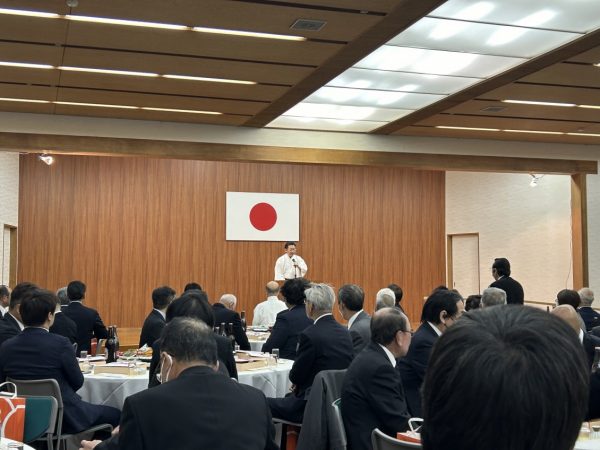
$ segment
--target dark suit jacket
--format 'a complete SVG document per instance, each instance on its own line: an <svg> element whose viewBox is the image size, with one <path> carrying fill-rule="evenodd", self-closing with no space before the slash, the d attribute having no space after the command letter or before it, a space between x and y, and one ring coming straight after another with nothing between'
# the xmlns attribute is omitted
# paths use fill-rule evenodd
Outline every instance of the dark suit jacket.
<svg viewBox="0 0 600 450"><path fill-rule="evenodd" d="M139 347L142 347L145 343L148 347L152 347L155 341L160 338L161 333L166 324L165 320L160 312L154 309L150 313L145 320L141 332L139 344Z"/></svg>
<svg viewBox="0 0 600 450"><path fill-rule="evenodd" d="M130 396L125 401L118 438L119 448L152 450L175 449L181 450L212 449L260 450L278 448L274 441L274 430L269 409L264 394L255 388L240 384L215 372L211 368L199 366L186 369L175 379L155 388ZM104 450L115 447L106 443L98 445L97 450Z"/></svg>
<svg viewBox="0 0 600 450"><path fill-rule="evenodd" d="M590 331L596 326L600 326L600 314L590 307L581 307L577 310L586 325L586 331Z"/></svg>
<svg viewBox="0 0 600 450"><path fill-rule="evenodd" d="M21 333L21 330L17 321L7 312L0 321L0 345L5 341Z"/></svg>
<svg viewBox="0 0 600 450"><path fill-rule="evenodd" d="M66 307L62 311L77 324L77 337L76 341L78 345L77 355L83 350L90 352L91 347L91 340L94 336L98 339L106 339L108 336L108 332L96 310L85 306L80 302L72 302Z"/></svg>
<svg viewBox="0 0 600 450"><path fill-rule="evenodd" d="M493 282L489 287L494 287L499 288L505 291L507 296L507 304L524 304L524 292L522 287L520 283L509 276L510 277L505 276Z"/></svg>
<svg viewBox="0 0 600 450"><path fill-rule="evenodd" d="M353 344L354 352L357 356L365 347L370 341L371 333L370 328L370 324L371 318L365 311L361 311L349 329Z"/></svg>
<svg viewBox="0 0 600 450"><path fill-rule="evenodd" d="M585 420L591 420L600 418L600 370L591 375L590 382L590 387L589 402L587 416Z"/></svg>
<svg viewBox="0 0 600 450"><path fill-rule="evenodd" d="M408 353L405 357L398 360L397 369L400 373L407 400L409 411L413 417L422 417L420 388L423 382L429 359L432 348L438 337L436 332L427 322L423 322L419 327L412 338Z"/></svg>
<svg viewBox="0 0 600 450"><path fill-rule="evenodd" d="M75 322L67 316L61 311L56 313L54 318L54 322L49 331L56 334L63 336L69 339L72 344L76 342L77 334L77 326Z"/></svg>
<svg viewBox="0 0 600 450"><path fill-rule="evenodd" d="M6 377L25 380L38 379L56 379L60 387L64 406L63 433L75 433L88 428L97 422L101 409L105 407L84 402L75 392L83 385L84 379L75 356L74 349L68 339L62 336L50 333L40 328L26 328L21 334L5 342L0 353L0 380L5 381Z"/></svg>
<svg viewBox="0 0 600 450"><path fill-rule="evenodd" d="M271 352L273 348L278 348L281 358L286 359L295 360L298 343L298 337L301 332L313 323L312 319L307 317L304 305L297 305L289 309L278 313L270 336L262 347L262 352Z"/></svg>
<svg viewBox="0 0 600 450"><path fill-rule="evenodd" d="M587 358L588 364L588 368L592 369L591 368L594 360L595 352L595 348L600 346L600 338L596 336L584 332L583 336L583 340L582 344Z"/></svg>
<svg viewBox="0 0 600 450"><path fill-rule="evenodd" d="M219 370L225 375L232 378L238 379L237 366L236 366L231 345L231 341L227 338L215 334L214 336L217 346L217 356L219 360ZM160 361L160 343L157 339L152 346L153 350L152 357L149 369L149 388L157 386L160 384L157 379L156 375L160 369L159 365Z"/></svg>
<svg viewBox="0 0 600 450"><path fill-rule="evenodd" d="M215 318L215 327L219 327L222 322L226 324L231 323L233 324L233 334L237 343L240 347L241 350L250 350L251 348L245 332L242 327L240 315L236 312L227 308L222 303L217 303L213 305L213 310Z"/></svg>
<svg viewBox="0 0 600 450"><path fill-rule="evenodd" d="M297 356L290 372L289 379L296 387L296 397L305 398L317 373L323 370L337 370L346 369L350 364L354 356L352 342L347 328L339 324L331 314L320 318L314 325L310 326L300 333Z"/></svg>
<svg viewBox="0 0 600 450"><path fill-rule="evenodd" d="M409 413L399 373L395 370L383 349L377 344L370 342L366 347L353 361L346 373L341 394L341 410L348 441L348 450L371 450L371 433L375 427L389 435L395 437L397 432L406 430L408 426Z"/></svg>

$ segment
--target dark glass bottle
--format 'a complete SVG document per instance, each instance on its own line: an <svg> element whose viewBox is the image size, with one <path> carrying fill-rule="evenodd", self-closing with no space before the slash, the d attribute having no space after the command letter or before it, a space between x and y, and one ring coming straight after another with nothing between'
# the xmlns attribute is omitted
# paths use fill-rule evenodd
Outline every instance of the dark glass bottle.
<svg viewBox="0 0 600 450"><path fill-rule="evenodd" d="M116 362L117 352L117 345L115 336L116 336L115 328L112 326L108 326L108 337L106 343L106 363Z"/></svg>
<svg viewBox="0 0 600 450"><path fill-rule="evenodd" d="M243 331L245 332L247 331L247 327L246 316L245 311L241 311L240 317L241 319L241 323Z"/></svg>
<svg viewBox="0 0 600 450"><path fill-rule="evenodd" d="M232 348L233 350L235 347L235 337L233 331L233 323L228 323L227 326L226 331L227 329L227 335L229 338L231 342Z"/></svg>

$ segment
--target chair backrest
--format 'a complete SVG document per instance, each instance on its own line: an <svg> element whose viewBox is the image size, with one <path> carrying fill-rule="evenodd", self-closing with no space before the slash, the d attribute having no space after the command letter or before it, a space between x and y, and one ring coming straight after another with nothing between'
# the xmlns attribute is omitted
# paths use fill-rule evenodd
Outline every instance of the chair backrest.
<svg viewBox="0 0 600 450"><path fill-rule="evenodd" d="M58 402L54 397L48 396L23 396L26 400L26 409L24 429L24 443L32 442L41 437L47 434L54 434L56 427L56 423L58 415Z"/></svg>
<svg viewBox="0 0 600 450"><path fill-rule="evenodd" d="M371 434L371 439L373 450L384 450L407 449L418 449L422 448L420 444L407 442L396 439L387 435L381 431L376 427Z"/></svg>
<svg viewBox="0 0 600 450"><path fill-rule="evenodd" d="M18 380L7 377L7 381L14 383L17 388L18 395L29 396L49 396L55 398L57 403L57 411L56 428L53 433L60 436L62 430L63 406L62 396L58 382L54 379L24 380Z"/></svg>
<svg viewBox="0 0 600 450"><path fill-rule="evenodd" d="M334 410L334 414L336 419L336 424L338 428L341 437L343 441L343 445L347 447L347 439L344 425L341 413L341 398L337 398L332 404Z"/></svg>

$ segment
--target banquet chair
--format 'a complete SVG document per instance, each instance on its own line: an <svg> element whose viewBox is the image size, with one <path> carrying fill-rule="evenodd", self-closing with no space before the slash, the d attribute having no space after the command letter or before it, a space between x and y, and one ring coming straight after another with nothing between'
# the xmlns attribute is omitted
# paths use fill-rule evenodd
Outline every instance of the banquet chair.
<svg viewBox="0 0 600 450"><path fill-rule="evenodd" d="M54 397L48 396L31 396L23 395L26 402L25 413L24 434L23 443L29 443L40 440L45 440L47 445L47 450L53 450L53 442L54 430L58 413L58 402Z"/></svg>
<svg viewBox="0 0 600 450"><path fill-rule="evenodd" d="M334 410L336 422L339 432L343 442L341 443L345 449L347 446L347 439L344 425L341 413L341 398L337 398L332 404Z"/></svg>
<svg viewBox="0 0 600 450"><path fill-rule="evenodd" d="M18 395L29 396L50 396L57 400L57 412L54 423L51 427L51 432L52 436L47 439L57 440L57 450L61 450L61 443L71 438L74 434L62 434L62 425L64 408L62 399L62 395L58 383L55 379L25 380L20 380L12 379L7 377L7 381L14 383L17 389ZM101 424L80 432L82 433L94 433L97 431L104 430L111 432L113 428L111 424Z"/></svg>
<svg viewBox="0 0 600 450"><path fill-rule="evenodd" d="M389 436L384 433L377 428L372 431L371 439L373 450L386 450L409 449L418 449L422 448L421 444L409 442L399 440Z"/></svg>

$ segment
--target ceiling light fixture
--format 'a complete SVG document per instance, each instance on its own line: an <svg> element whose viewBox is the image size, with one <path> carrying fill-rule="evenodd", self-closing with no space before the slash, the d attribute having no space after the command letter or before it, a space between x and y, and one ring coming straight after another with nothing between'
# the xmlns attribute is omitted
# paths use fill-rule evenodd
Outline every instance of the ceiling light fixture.
<svg viewBox="0 0 600 450"><path fill-rule="evenodd" d="M190 27L183 25L152 22L122 19L107 18L99 17L75 15L65 15L64 18L68 20L114 25L129 26L151 28L174 30L189 30Z"/></svg>
<svg viewBox="0 0 600 450"><path fill-rule="evenodd" d="M469 127L449 126L435 126L435 128L446 129L464 130L475 131L492 131L497 132L502 130L495 128L485 128Z"/></svg>
<svg viewBox="0 0 600 450"><path fill-rule="evenodd" d="M55 160L54 157L45 153L42 154L38 156L39 161L40 160L49 166L53 164Z"/></svg>
<svg viewBox="0 0 600 450"><path fill-rule="evenodd" d="M51 103L60 105L75 106L81 106L98 107L107 108L130 109L140 109L136 106L124 105L105 104L87 103L78 102L60 101L55 101Z"/></svg>
<svg viewBox="0 0 600 450"><path fill-rule="evenodd" d="M198 114L217 115L221 115L224 114L220 112L208 111L197 110L177 109L166 108L150 107L142 107L139 109L146 110L157 111L170 112L189 113Z"/></svg>
<svg viewBox="0 0 600 450"><path fill-rule="evenodd" d="M51 65L43 64L26 63L16 62L4 61L0 61L0 66L9 67L25 68L40 69L54 69L55 67Z"/></svg>
<svg viewBox="0 0 600 450"><path fill-rule="evenodd" d="M160 75L156 73L144 72L131 71L119 70L108 69L90 68L79 67L63 66L58 66L57 69L68 71L85 72L94 73L98 73L116 75L136 76L149 77L157 77Z"/></svg>
<svg viewBox="0 0 600 450"><path fill-rule="evenodd" d="M213 82L235 84L254 85L258 82L252 81L240 80L205 77L194 76L180 75L166 74L161 76L170 79L175 79L196 81Z"/></svg>
<svg viewBox="0 0 600 450"><path fill-rule="evenodd" d="M563 135L566 133L562 132L548 131L527 130L525 130L503 129L505 130L501 130L505 132L522 133L543 134L559 135Z"/></svg>
<svg viewBox="0 0 600 450"><path fill-rule="evenodd" d="M600 106L598 105L576 105L580 108L591 109L600 109Z"/></svg>
<svg viewBox="0 0 600 450"><path fill-rule="evenodd" d="M267 33L246 31L238 30L232 30L216 28L200 27L193 27L193 31L205 33L216 34L230 35L246 37L261 38L284 40L299 41L304 41L308 39L302 36L287 35Z"/></svg>
<svg viewBox="0 0 600 450"><path fill-rule="evenodd" d="M51 103L51 101L45 100L32 99L14 98L8 98L0 97L0 101L13 102L37 103Z"/></svg>
<svg viewBox="0 0 600 450"><path fill-rule="evenodd" d="M545 106L568 107L574 107L578 105L571 103L552 102L538 101L515 100L510 99L506 99L501 101L505 103L521 104L536 105Z"/></svg>
<svg viewBox="0 0 600 450"><path fill-rule="evenodd" d="M0 14L12 15L25 16L33 17L48 18L58 18L62 17L59 14L37 11L21 10L4 8L0 8Z"/></svg>
<svg viewBox="0 0 600 450"><path fill-rule="evenodd" d="M600 134L596 133L588 133L572 132L568 132L567 135L576 136L583 136L596 137L600 137Z"/></svg>

